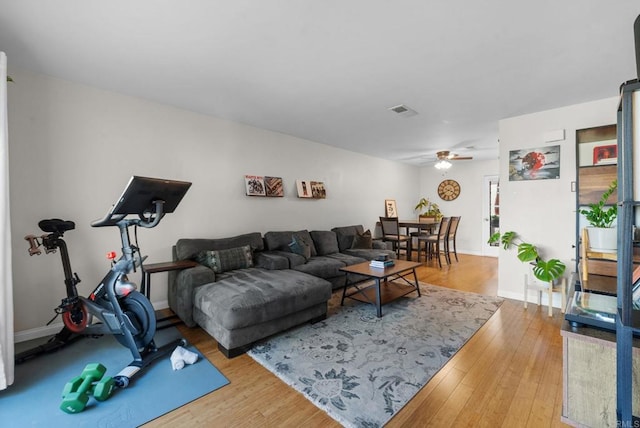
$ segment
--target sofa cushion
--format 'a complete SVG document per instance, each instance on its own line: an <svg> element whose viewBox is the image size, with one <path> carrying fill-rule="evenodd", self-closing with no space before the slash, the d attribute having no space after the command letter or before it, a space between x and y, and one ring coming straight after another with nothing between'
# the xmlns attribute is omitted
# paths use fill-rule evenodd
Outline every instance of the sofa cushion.
<svg viewBox="0 0 640 428"><path fill-rule="evenodd" d="M339 250L341 252L351 248L353 241L354 235L361 234L365 231L362 225L354 225L350 226L339 227L333 228L332 231L335 232L338 240Z"/></svg>
<svg viewBox="0 0 640 428"><path fill-rule="evenodd" d="M185 260L190 259L195 260L196 256L202 251L209 250L221 250L239 247L246 245L250 245L253 251L262 251L264 247L262 236L259 232L254 232L227 238L213 239L179 239L176 244L175 248L177 260Z"/></svg>
<svg viewBox="0 0 640 428"><path fill-rule="evenodd" d="M290 267L292 269L318 277L327 279L338 276L342 276L345 274L339 270L346 265L339 260L326 256L317 256L315 257L311 257L306 263Z"/></svg>
<svg viewBox="0 0 640 428"><path fill-rule="evenodd" d="M294 233L292 237L292 242L289 243L288 246L291 252L303 256L307 261L311 256L311 246L299 235Z"/></svg>
<svg viewBox="0 0 640 428"><path fill-rule="evenodd" d="M334 253L326 256L332 258L341 262L345 265L348 266L369 261L365 258L352 255L344 253Z"/></svg>
<svg viewBox="0 0 640 428"><path fill-rule="evenodd" d="M332 288L330 283L322 279L293 270L280 270L272 271L254 268L238 270L234 275L220 281L202 286L195 291L194 298L194 305L203 313L207 314L217 323L230 330L254 325L283 317L320 303L325 302L331 297Z"/></svg>
<svg viewBox="0 0 640 428"><path fill-rule="evenodd" d="M376 258L381 255L386 255L390 258L393 259L397 258L395 251L390 250L386 249L380 249L374 248L372 249L348 249L344 251L345 254L364 259L368 260L372 260Z"/></svg>
<svg viewBox="0 0 640 428"><path fill-rule="evenodd" d="M263 251L254 253L254 266L270 270L289 269L289 259L275 252Z"/></svg>
<svg viewBox="0 0 640 428"><path fill-rule="evenodd" d="M310 235L307 230L302 230L298 231L269 231L264 234L264 241L267 250L271 250L290 251L288 245L292 240L293 235L295 234L301 238L306 243L310 246L311 254L312 257L317 255L317 252Z"/></svg>
<svg viewBox="0 0 640 428"><path fill-rule="evenodd" d="M249 268L253 266L252 248L248 245L224 250L208 250L202 251L196 256L196 260L201 264L210 268L216 273L221 273L237 269Z"/></svg>
<svg viewBox="0 0 640 428"><path fill-rule="evenodd" d="M329 231L311 231L310 235L313 240L318 256L323 256L339 252L338 240L335 232Z"/></svg>
<svg viewBox="0 0 640 428"><path fill-rule="evenodd" d="M287 261L287 268L292 268L298 265L303 264L307 262L306 258L298 254L294 253L290 251L282 251L276 250L270 251L268 250L260 254L271 254L275 256L284 257Z"/></svg>
<svg viewBox="0 0 640 428"><path fill-rule="evenodd" d="M351 249L373 249L372 239L372 235L369 229L362 233L363 234L358 234L354 235L352 244Z"/></svg>

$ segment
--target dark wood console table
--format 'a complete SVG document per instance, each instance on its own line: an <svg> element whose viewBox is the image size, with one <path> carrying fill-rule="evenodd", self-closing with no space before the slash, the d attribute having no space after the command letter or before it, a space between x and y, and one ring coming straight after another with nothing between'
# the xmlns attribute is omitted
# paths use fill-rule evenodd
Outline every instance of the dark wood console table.
<svg viewBox="0 0 640 428"><path fill-rule="evenodd" d="M150 278L152 273L168 272L170 271L181 270L197 266L197 262L190 260L183 260L179 261L164 262L149 264L143 264L142 269L143 274L142 276L141 293L144 295L150 300L151 284ZM176 314L170 316L157 319L157 322L161 322L177 318ZM160 329L172 326L180 323L178 322L168 324L157 328Z"/></svg>
<svg viewBox="0 0 640 428"><path fill-rule="evenodd" d="M180 261L163 262L143 265L142 269L143 273L143 281L141 287L141 293L150 299L150 278L151 274L176 270L181 270L197 266L197 262L190 260L182 260Z"/></svg>

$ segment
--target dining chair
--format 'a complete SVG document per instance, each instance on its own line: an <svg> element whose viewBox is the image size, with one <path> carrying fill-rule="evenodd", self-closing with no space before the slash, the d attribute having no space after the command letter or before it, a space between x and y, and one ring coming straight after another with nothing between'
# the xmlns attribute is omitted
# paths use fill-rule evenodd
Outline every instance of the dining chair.
<svg viewBox="0 0 640 428"><path fill-rule="evenodd" d="M446 248L451 217L443 217L440 222L438 232L437 234L427 235L421 235L417 237L418 243L418 262L420 262L421 248L423 242L425 245L425 251L430 259L435 252L438 258L438 262L440 269L442 266L441 259L441 255L445 255L445 260L449 265L449 261L446 254Z"/></svg>
<svg viewBox="0 0 640 428"><path fill-rule="evenodd" d="M447 240L446 241L446 257L448 258L448 262L451 263L450 252L451 254L451 243L453 247L453 253L457 262L458 260L456 245L456 238L458 226L462 216L452 216L450 222Z"/></svg>
<svg viewBox="0 0 640 428"><path fill-rule="evenodd" d="M420 228L415 232L411 232L410 234L412 237L416 237L419 235L428 235L432 234L432 230L434 230L438 223L434 217L426 217L420 216L417 221L421 224L430 225L426 227L424 226Z"/></svg>
<svg viewBox="0 0 640 428"><path fill-rule="evenodd" d="M411 236L404 234L400 234L399 221L397 217L379 217L380 221L382 233L382 240L388 242L392 242L393 248L399 259L401 248L404 248L407 258L411 249Z"/></svg>

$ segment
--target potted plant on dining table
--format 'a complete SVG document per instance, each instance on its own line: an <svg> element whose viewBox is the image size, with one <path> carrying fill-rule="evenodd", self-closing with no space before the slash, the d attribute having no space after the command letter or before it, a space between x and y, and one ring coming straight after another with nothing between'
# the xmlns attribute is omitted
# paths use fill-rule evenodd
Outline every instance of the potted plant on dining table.
<svg viewBox="0 0 640 428"><path fill-rule="evenodd" d="M428 199L423 197L419 201L414 210L419 212L419 219L433 219L432 222L439 222L443 216L437 204L432 202Z"/></svg>

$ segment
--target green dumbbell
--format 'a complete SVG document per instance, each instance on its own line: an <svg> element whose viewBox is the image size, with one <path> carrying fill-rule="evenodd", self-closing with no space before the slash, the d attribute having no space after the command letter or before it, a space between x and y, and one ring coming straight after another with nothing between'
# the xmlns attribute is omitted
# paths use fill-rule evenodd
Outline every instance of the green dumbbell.
<svg viewBox="0 0 640 428"><path fill-rule="evenodd" d="M113 378L109 377L106 377L97 382L93 390L93 395L96 400L100 401L104 401L108 399L111 395L115 387L115 382Z"/></svg>
<svg viewBox="0 0 640 428"><path fill-rule="evenodd" d="M60 409L68 413L77 413L83 411L89 399L89 395L93 392L93 382L99 381L104 375L107 369L99 363L91 363L86 366L80 376L73 379L64 386L63 391L63 398Z"/></svg>

